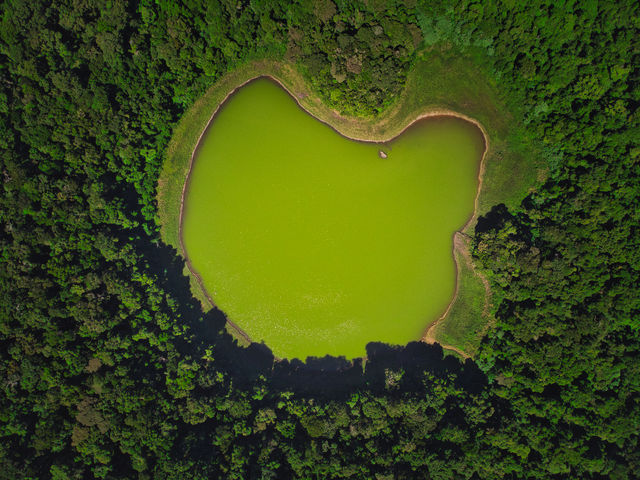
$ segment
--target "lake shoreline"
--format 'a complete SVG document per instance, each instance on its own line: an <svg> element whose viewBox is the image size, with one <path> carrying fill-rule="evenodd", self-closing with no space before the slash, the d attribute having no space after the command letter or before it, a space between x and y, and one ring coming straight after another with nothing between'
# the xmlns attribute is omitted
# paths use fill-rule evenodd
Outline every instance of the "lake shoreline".
<svg viewBox="0 0 640 480"><path fill-rule="evenodd" d="M268 73L258 73L231 87L214 109L199 136L189 158L185 179L181 190L178 224L178 236L181 253L184 258L188 269L211 308L218 308L205 287L202 278L193 265L186 251L183 238L183 227L185 204L185 198L189 184L194 163L203 139L211 126L213 121L224 106L241 88L258 79L265 78L275 83L286 92L304 112L328 127L341 136L352 141L385 145L397 138L416 123L422 120L443 117L451 117L458 118L474 125L481 132L484 146L478 167L477 186L472 215L462 227L452 234L452 254L456 269L454 293L444 312L436 319L428 322L419 340L428 343L436 343L432 332L438 324L445 320L459 293L459 279L461 267L459 263L457 252L465 259L467 253L460 250L466 248L464 242L455 242L456 235L463 233L477 218L479 197L482 190L485 170L485 162L489 148L489 137L483 125L475 119L459 112L441 108L426 108L408 120L401 129L386 136L378 137L376 133L365 135L348 134L339 128L340 120L365 124L367 119L347 119L334 110L331 110L331 116L336 123L315 113L301 103L301 100L309 100L309 94L305 93L297 94L275 75ZM227 317L227 323L231 331L247 343L252 343L250 336L240 327ZM456 352L464 358L469 356L457 347L440 344L443 348ZM480 276L485 284L484 277L474 269L475 274ZM486 300L490 292L486 291Z"/></svg>

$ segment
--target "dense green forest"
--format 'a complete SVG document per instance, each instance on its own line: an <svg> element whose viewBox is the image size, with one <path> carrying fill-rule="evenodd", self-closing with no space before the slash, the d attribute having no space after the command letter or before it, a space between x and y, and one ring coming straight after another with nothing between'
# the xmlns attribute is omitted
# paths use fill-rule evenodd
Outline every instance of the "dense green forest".
<svg viewBox="0 0 640 480"><path fill-rule="evenodd" d="M399 1L298 1L257 0L108 2L8 0L0 8L0 376L0 478L13 479L243 479L326 478L383 479L632 479L640 476L640 113L640 16L636 1ZM523 125L548 165L548 179L513 209L498 204L477 224L472 253L492 283L496 319L474 359L461 363L435 346L415 342L403 347L369 344L367 362L330 358L275 362L265 345L240 348L224 329L224 316L216 310L203 314L183 274L183 259L159 240L154 190L171 130L189 106L224 73L245 62L262 58L295 62L327 104L349 115L377 115L401 93L417 53L463 57L497 85L515 123Z"/></svg>

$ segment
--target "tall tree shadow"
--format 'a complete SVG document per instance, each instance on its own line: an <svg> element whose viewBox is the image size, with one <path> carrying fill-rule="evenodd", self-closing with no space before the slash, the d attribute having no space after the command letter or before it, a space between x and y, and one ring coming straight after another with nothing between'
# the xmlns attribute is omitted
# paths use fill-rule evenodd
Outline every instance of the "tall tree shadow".
<svg viewBox="0 0 640 480"><path fill-rule="evenodd" d="M258 377L264 376L273 391L290 391L298 395L325 398L344 398L356 391L366 389L380 392L390 390L389 380L390 374L399 375L399 382L392 387L397 392L416 392L424 389L425 371L439 378L454 374L457 387L474 392L482 390L487 384L486 377L473 361L469 360L463 364L456 358L444 355L440 344L431 345L421 342L411 342L405 346L394 346L378 342L370 343L366 346L367 357L348 360L344 357L309 357L304 361L297 359L276 359L267 345L253 342L247 347L240 346L237 341L225 328L227 320L223 312L216 307L203 314L200 304L192 295L188 279L184 274L185 262L175 249L161 243L149 242L143 232L139 232L139 249L143 250L149 269L160 281L164 289L175 299L178 306L178 320L187 323L191 331L189 338L177 339L176 346L181 353L194 357L203 355L208 348L212 351L216 366L231 375L236 386L249 389Z"/></svg>

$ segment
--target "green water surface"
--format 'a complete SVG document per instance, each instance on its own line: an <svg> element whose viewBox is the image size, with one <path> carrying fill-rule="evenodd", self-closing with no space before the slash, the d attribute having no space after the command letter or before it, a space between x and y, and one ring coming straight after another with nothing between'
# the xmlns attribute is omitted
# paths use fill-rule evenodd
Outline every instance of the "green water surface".
<svg viewBox="0 0 640 480"><path fill-rule="evenodd" d="M426 326L444 312L455 291L455 266L452 254L452 234L472 216L479 164L484 145L480 129L466 121L450 117L422 120L386 146L350 141L302 111L285 91L268 79L259 79L240 89L219 111L200 145L188 183L182 233L186 251L216 305L255 341L264 341L279 358L342 355L351 358L364 355L367 342L378 341L401 345L420 338ZM379 150L386 151L388 159L379 158Z"/></svg>

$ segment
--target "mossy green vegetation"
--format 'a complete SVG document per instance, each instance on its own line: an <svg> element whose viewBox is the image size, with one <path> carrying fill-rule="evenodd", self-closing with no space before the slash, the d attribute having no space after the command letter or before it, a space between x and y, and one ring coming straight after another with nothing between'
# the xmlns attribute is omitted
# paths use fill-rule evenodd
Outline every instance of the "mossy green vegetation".
<svg viewBox="0 0 640 480"><path fill-rule="evenodd" d="M261 79L243 87L223 104L197 149L185 196L182 234L186 255L216 304L255 341L264 341L278 357L344 355L350 358L365 355L365 344L376 340L399 345L419 339L426 326L444 310L454 292L455 270L451 253L453 232L463 226L473 213L480 163L486 146L482 133L474 124L455 117L436 117L415 123L394 140L382 144L357 142L343 137L301 110L287 92L269 80Z"/></svg>

